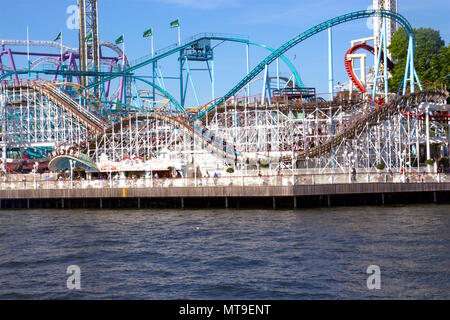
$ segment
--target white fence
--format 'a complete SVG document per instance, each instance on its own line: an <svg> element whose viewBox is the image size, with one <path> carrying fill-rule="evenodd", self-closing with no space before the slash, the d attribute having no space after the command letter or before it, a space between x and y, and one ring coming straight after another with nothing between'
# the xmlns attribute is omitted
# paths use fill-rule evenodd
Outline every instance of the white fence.
<svg viewBox="0 0 450 320"><path fill-rule="evenodd" d="M334 174L332 173L324 174L276 175L268 176L263 175L251 176L240 176L235 174L224 177L182 178L158 179L154 178L124 179L110 178L88 180L82 179L71 180L67 179L56 180L56 176L35 175L31 174L12 177L7 176L0 180L0 190L22 190L45 189L73 189L106 188L170 188L193 187L206 187L247 186L278 186L311 185L354 184L381 183L439 183L450 182L450 175L446 174L417 173L405 174L375 173L360 173L355 175L349 174Z"/></svg>

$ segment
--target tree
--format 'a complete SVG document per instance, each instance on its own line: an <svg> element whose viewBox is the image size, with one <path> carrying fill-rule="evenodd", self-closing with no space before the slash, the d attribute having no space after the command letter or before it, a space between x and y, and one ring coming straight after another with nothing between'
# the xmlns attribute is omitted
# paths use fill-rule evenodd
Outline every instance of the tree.
<svg viewBox="0 0 450 320"><path fill-rule="evenodd" d="M450 55L450 47L445 47L445 42L441 37L439 31L428 28L419 28L414 30L416 41L416 45L414 57L414 63L418 75L424 88L440 88L444 86L450 87L449 71ZM405 67L407 59L407 53L409 40L408 35L404 29L399 29L392 38L389 50L393 59L396 64L392 72L392 77L390 80L390 91L396 91L402 83L405 71Z"/></svg>

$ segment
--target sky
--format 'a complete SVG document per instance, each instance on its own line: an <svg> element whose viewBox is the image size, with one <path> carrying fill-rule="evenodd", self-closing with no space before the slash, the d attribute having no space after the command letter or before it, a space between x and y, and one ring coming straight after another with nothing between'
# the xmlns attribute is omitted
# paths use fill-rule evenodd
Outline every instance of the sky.
<svg viewBox="0 0 450 320"><path fill-rule="evenodd" d="M150 53L150 41L141 37L143 32L152 26L156 50L177 42L177 31L169 28L169 22L180 18L182 38L186 38L201 32L222 33L243 35L256 42L261 42L276 48L303 31L323 21L345 13L366 9L372 4L370 0L184 0L99 0L99 28L100 38L112 42L123 33L125 40L125 51L131 61ZM71 9L77 0L2 0L3 4L0 13L0 39L26 39L26 27L30 29L30 39L43 40L52 40L62 30L64 44L73 47L78 46L78 30L69 28L73 22L73 13ZM315 87L319 93L328 93L328 36L326 32L315 36L300 44L285 55L294 63L307 87ZM413 27L429 27L439 30L447 45L450 40L450 0L399 0L399 12L409 20ZM246 75L246 46L224 42L215 49L215 73L216 77L215 90L217 96L223 94ZM362 20L337 26L333 30L333 57L335 82L348 82L344 67L344 54L350 48L350 40L371 36L373 31L368 28L367 21ZM192 76L201 104L211 100L211 86L207 72L195 71ZM176 56L163 61L160 65L165 76L176 77L178 73ZM250 57L251 68L255 66L269 54L266 50L258 48L251 48ZM174 80L167 80L167 88L178 98L178 82ZM188 104L195 104L192 90L188 89ZM205 65L192 63L191 69L201 69ZM281 74L288 74L289 69L280 64ZM150 68L138 71L142 75L150 75ZM261 90L260 84L255 84L255 89ZM271 66L271 72L275 72L275 66Z"/></svg>

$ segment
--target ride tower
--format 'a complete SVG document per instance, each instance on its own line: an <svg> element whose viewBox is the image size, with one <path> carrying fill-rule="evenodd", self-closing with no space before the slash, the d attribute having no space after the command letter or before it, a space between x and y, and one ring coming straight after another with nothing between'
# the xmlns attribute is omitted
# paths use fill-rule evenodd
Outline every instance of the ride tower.
<svg viewBox="0 0 450 320"><path fill-rule="evenodd" d="M100 72L100 53L98 26L98 11L97 0L78 0L80 16L79 43L80 65L80 70L86 73L81 76L81 85L85 86L99 81L99 77L95 73ZM99 93L95 88L94 94L98 97ZM89 72L93 72L94 76L88 76Z"/></svg>
<svg viewBox="0 0 450 320"><path fill-rule="evenodd" d="M179 59L180 65L180 103L183 108L185 106L188 84L189 82L191 85L193 94L197 105L201 105L195 88L192 76L192 71L208 71L210 77L212 94L212 100L215 96L214 87L214 58L213 49L210 39L201 39L189 47L181 51ZM194 62L202 62L206 64L206 68L198 68L194 69L189 65Z"/></svg>
<svg viewBox="0 0 450 320"><path fill-rule="evenodd" d="M373 6L375 10L385 10L394 12L398 14L398 0L373 0ZM382 30L383 18L376 16L373 20L373 25L375 49L375 53L378 51L378 43L379 45ZM386 32L386 42L388 48L393 36L398 29L397 21L387 19ZM391 60L391 56L388 50L388 56ZM376 53L374 61L378 60L377 59Z"/></svg>

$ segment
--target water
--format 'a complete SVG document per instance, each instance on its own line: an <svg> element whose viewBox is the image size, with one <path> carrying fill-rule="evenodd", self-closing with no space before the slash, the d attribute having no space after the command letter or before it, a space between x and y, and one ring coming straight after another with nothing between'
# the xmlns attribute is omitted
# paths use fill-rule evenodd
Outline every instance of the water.
<svg viewBox="0 0 450 320"><path fill-rule="evenodd" d="M0 299L252 299L361 299L376 298L427 299L450 298L450 206L372 207L292 211L257 210L253 211L90 211L0 211ZM66 287L66 270L69 265L78 265L81 269L81 291L69 291ZM366 285L367 277L366 270L369 265L378 265L381 269L381 290L369 291Z"/></svg>

